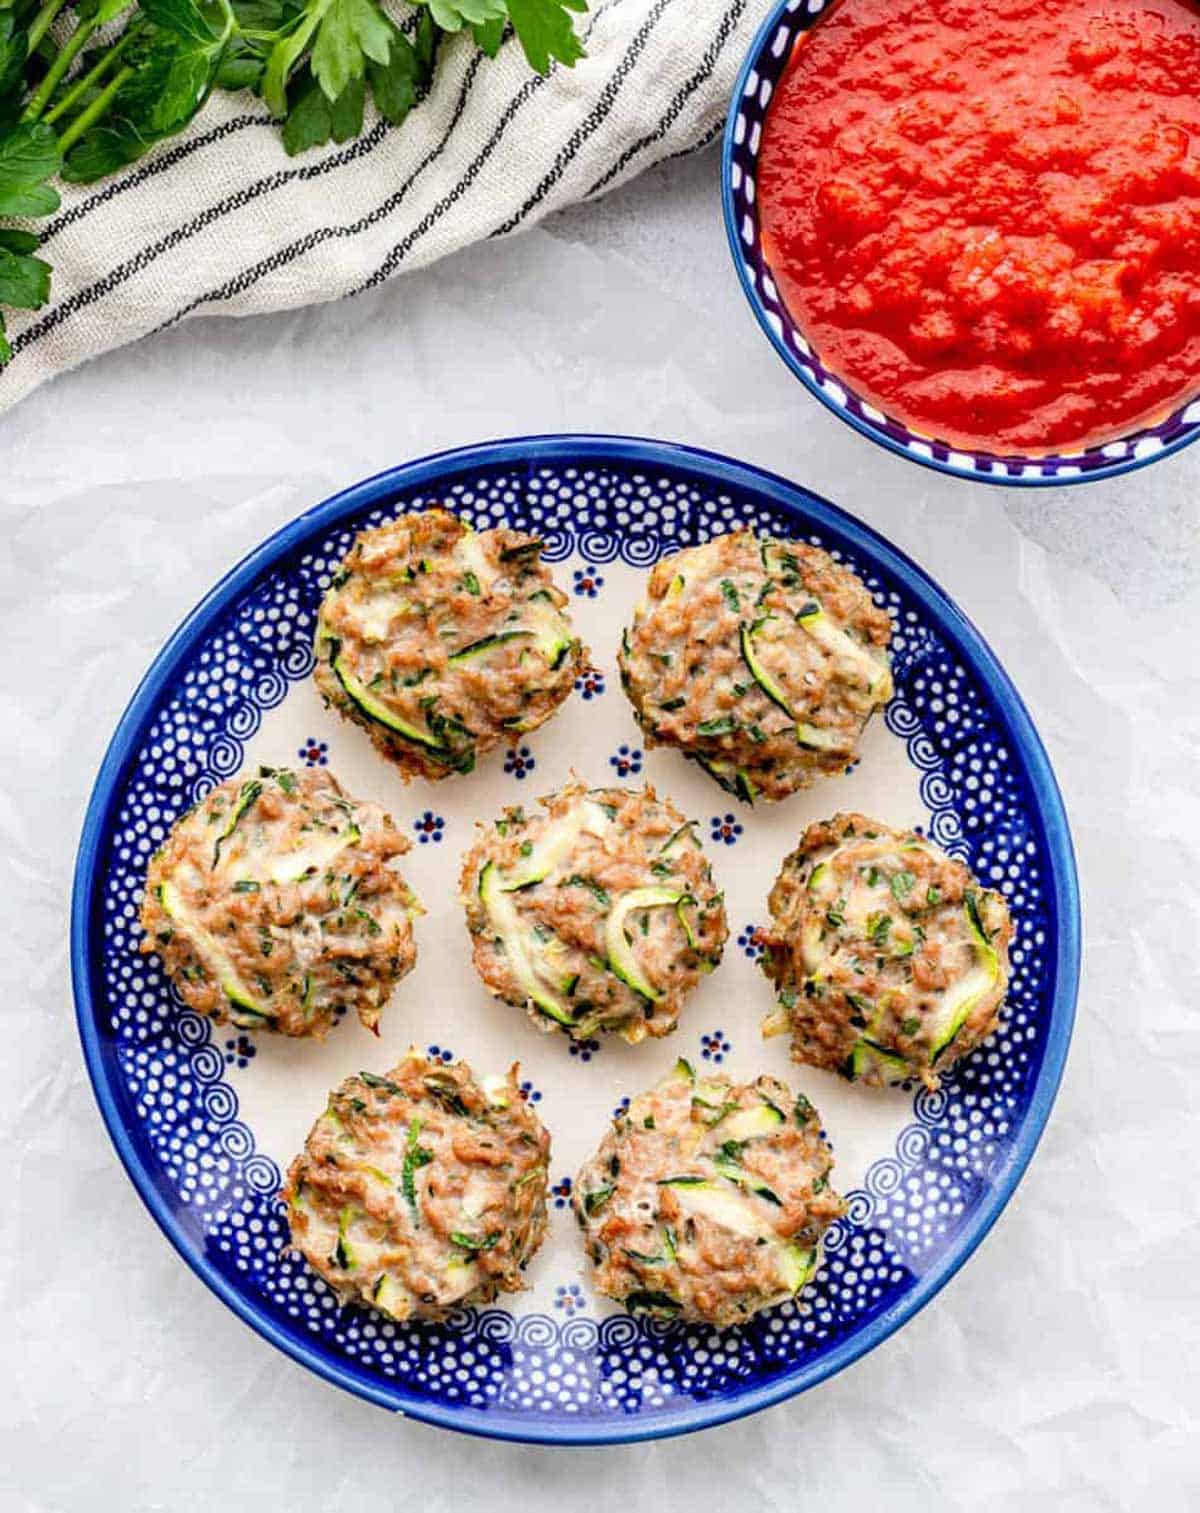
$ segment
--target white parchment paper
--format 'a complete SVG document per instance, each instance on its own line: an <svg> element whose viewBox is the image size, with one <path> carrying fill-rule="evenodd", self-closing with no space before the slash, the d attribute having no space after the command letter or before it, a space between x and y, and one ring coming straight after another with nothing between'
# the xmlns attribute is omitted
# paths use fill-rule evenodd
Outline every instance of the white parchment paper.
<svg viewBox="0 0 1200 1513"><path fill-rule="evenodd" d="M772 355L743 307L722 241L715 157L705 154L508 244L479 248L363 300L271 319L197 324L91 365L33 396L0 429L0 740L0 886L8 928L0 955L0 1124L10 1175L0 1209L0 1510L393 1509L425 1513L676 1508L978 1510L1029 1513L1194 1509L1200 1505L1200 972L1200 675L1200 448L1118 482L1028 496L940 479L870 447L807 399ZM78 830L99 757L133 687L170 630L224 569L279 524L335 489L400 459L487 436L560 429L624 430L707 445L787 473L859 514L926 565L982 629L1023 692L1054 760L1072 818L1085 898L1085 970L1076 1035L1059 1103L1027 1179L986 1243L943 1294L898 1336L847 1372L786 1406L695 1438L621 1450L556 1452L470 1441L408 1423L337 1392L265 1346L191 1276L141 1207L101 1128L76 1041L66 959L67 898Z"/></svg>

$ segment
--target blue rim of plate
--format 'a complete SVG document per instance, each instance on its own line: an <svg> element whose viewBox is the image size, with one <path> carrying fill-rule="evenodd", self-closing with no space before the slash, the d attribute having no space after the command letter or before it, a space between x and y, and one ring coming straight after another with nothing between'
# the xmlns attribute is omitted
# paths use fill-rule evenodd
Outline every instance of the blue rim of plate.
<svg viewBox="0 0 1200 1513"><path fill-rule="evenodd" d="M780 0L755 34L735 83L723 136L721 182L723 216L729 247L743 293L763 333L795 377L830 412L861 435L898 456L946 476L968 481L1019 487L1061 487L1123 476L1177 453L1200 437L1200 401L1194 393L1158 424L1143 426L1078 453L1027 456L958 449L916 433L861 399L843 378L826 370L812 352L777 292L761 249L754 189L759 137L775 83L782 74L798 39L832 9L832 0ZM1104 460L1116 448L1124 449L1122 456Z"/></svg>
<svg viewBox="0 0 1200 1513"><path fill-rule="evenodd" d="M567 434L511 438L437 453L376 475L332 497L283 526L226 574L175 631L142 679L118 725L99 770L84 822L74 876L70 933L71 966L78 1026L90 1078L108 1133L135 1187L161 1229L193 1271L245 1322L277 1348L328 1381L364 1399L420 1421L488 1438L560 1445L627 1443L670 1437L736 1419L791 1397L844 1369L893 1334L941 1289L979 1246L1006 1205L1035 1151L1060 1083L1072 1031L1080 965L1079 886L1066 814L1049 760L1020 696L977 629L920 567L872 530L836 506L774 474L702 449L634 437ZM316 1346L287 1332L191 1247L193 1238L171 1204L173 1188L143 1157L121 1115L120 1096L105 1062L93 978L97 903L103 880L101 853L112 809L150 713L190 648L260 574L317 534L404 491L488 467L556 462L616 462L666 468L756 495L803 523L829 527L892 574L968 658L1007 725L1028 776L1053 873L1050 885L1058 921L1053 993L1044 1052L1019 1135L958 1242L897 1301L806 1367L733 1397L697 1403L644 1423L540 1426L522 1414L454 1407L413 1398L357 1374Z"/></svg>

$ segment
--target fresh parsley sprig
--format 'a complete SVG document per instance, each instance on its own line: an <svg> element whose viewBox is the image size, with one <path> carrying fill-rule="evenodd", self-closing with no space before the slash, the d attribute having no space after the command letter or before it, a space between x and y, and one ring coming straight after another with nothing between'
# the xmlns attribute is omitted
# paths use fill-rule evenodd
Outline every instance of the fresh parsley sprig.
<svg viewBox="0 0 1200 1513"><path fill-rule="evenodd" d="M571 67L584 54L572 17L586 10L586 0L406 0L416 14L403 29L375 0L76 0L0 0L0 366L12 355L4 328L3 309L38 309L49 297L51 265L35 255L39 237L30 225L5 226L9 218L27 222L54 213L61 201L50 179L86 184L116 172L189 125L216 89L254 91L280 122L283 147L290 154L354 138L362 129L368 97L384 120L399 126L431 84L440 36L467 30L487 56L495 56L509 27L532 67L544 75L555 62Z"/></svg>

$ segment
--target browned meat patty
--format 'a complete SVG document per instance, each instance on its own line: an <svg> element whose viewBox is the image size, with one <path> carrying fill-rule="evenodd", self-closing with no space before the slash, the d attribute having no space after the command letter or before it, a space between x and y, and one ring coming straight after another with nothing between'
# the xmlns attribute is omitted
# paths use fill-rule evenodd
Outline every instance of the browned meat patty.
<svg viewBox="0 0 1200 1513"><path fill-rule="evenodd" d="M741 530L664 558L650 574L646 596L624 636L620 657L621 678L649 745L671 745L698 762L721 786L745 800L785 798L823 774L844 772L854 759L859 737L872 712L891 698L892 686L887 654L891 622L857 577L825 552L807 543L760 538Z"/></svg>
<svg viewBox="0 0 1200 1513"><path fill-rule="evenodd" d="M189 1008L249 1028L323 1039L340 1010L353 1010L367 1028L375 1029L387 997L416 962L411 916L422 911L396 866L410 845L380 806L350 798L329 771L261 768L257 777L228 779L178 822L150 865L141 909L142 951L157 953Z"/></svg>
<svg viewBox="0 0 1200 1513"><path fill-rule="evenodd" d="M573 1202L599 1289L632 1309L724 1326L742 1322L759 1311L796 1295L817 1271L822 1233L845 1206L828 1182L833 1158L811 1103L771 1076L738 1087L721 1074L701 1079L683 1059L663 1082L632 1100L575 1180Z"/></svg>
<svg viewBox="0 0 1200 1513"><path fill-rule="evenodd" d="M515 1064L506 1077L477 1079L464 1061L447 1066L412 1051L384 1077L361 1072L334 1091L289 1171L283 1192L293 1246L342 1299L378 1309L396 1320L439 1317L454 1307L484 1303L523 1287L522 1271L544 1239L550 1136L520 1095Z"/></svg>
<svg viewBox="0 0 1200 1513"><path fill-rule="evenodd" d="M846 814L808 827L797 848L786 858L769 899L772 922L761 963L777 989L777 1011L764 1024L764 1034L791 1032L793 1058L876 1086L915 1078L935 1088L940 1074L994 1031L1007 987L1012 923L1002 895L980 887L966 867L914 832L896 830L860 814Z"/></svg>
<svg viewBox="0 0 1200 1513"><path fill-rule="evenodd" d="M567 697L586 655L565 614L566 599L540 560L541 543L536 537L506 528L476 532L445 510L430 508L360 534L322 602L315 637L315 681L326 702L366 730L378 750L406 777L436 779L473 770L477 757L513 736L533 731L551 717Z"/></svg>
<svg viewBox="0 0 1200 1513"><path fill-rule="evenodd" d="M599 1030L615 1030L631 1043L674 1030L687 995L719 963L728 931L724 906L693 826L669 801L658 799L653 790L592 789L577 782L541 801L547 813L531 815L512 807L483 832L464 860L460 886L477 970L494 995L526 1009L538 1027L584 1040Z"/></svg>

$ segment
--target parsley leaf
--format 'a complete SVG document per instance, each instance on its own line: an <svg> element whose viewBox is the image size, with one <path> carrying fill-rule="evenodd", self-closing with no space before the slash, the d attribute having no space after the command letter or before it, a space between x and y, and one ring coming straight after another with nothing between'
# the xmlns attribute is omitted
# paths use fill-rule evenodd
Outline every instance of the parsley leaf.
<svg viewBox="0 0 1200 1513"><path fill-rule="evenodd" d="M35 251L39 244L36 234L15 228L0 228L0 248L7 249L10 253L26 254Z"/></svg>
<svg viewBox="0 0 1200 1513"><path fill-rule="evenodd" d="M352 79L336 100L330 101L306 65L288 87L289 112L282 128L282 141L288 154L293 155L331 140L339 144L355 138L361 130L364 118L366 83L362 77Z"/></svg>
<svg viewBox="0 0 1200 1513"><path fill-rule="evenodd" d="M586 11L586 0L414 0L419 4L427 5L435 23L443 31L456 32L469 25L478 45L490 56L494 56L501 44L506 16L530 64L540 74L548 73L552 59L571 67L585 53L574 29L570 13Z"/></svg>
<svg viewBox="0 0 1200 1513"><path fill-rule="evenodd" d="M378 64L387 64L395 29L373 0L332 0L321 24L310 59L311 69L329 100L338 101L352 80L364 78L368 58Z"/></svg>
<svg viewBox="0 0 1200 1513"><path fill-rule="evenodd" d="M472 26L472 33L477 46L490 58L494 58L498 53L504 39L507 24L506 17L498 16Z"/></svg>
<svg viewBox="0 0 1200 1513"><path fill-rule="evenodd" d="M87 132L69 154L62 175L67 182L89 183L112 174L141 157L153 144L128 122L120 121L96 126Z"/></svg>
<svg viewBox="0 0 1200 1513"><path fill-rule="evenodd" d="M297 69L310 46L320 25L330 0L317 0L309 4L293 24L281 35L268 56L261 84L262 98L274 115L280 119L288 114L287 84L292 74Z"/></svg>
<svg viewBox="0 0 1200 1513"><path fill-rule="evenodd" d="M538 73L547 74L552 58L569 67L585 55L583 47L573 28L570 12L582 13L587 9L586 0L508 0L509 17L528 62Z"/></svg>
<svg viewBox="0 0 1200 1513"><path fill-rule="evenodd" d="M220 34L194 0L139 0L139 9L149 20L166 31L205 47L210 46Z"/></svg>
<svg viewBox="0 0 1200 1513"><path fill-rule="evenodd" d="M28 36L23 27L19 25L11 8L0 8L0 100L15 92L21 82L28 53Z"/></svg>
<svg viewBox="0 0 1200 1513"><path fill-rule="evenodd" d="M0 244L0 302L21 309L36 309L45 303L49 292L50 264ZM15 234L3 233L5 240Z"/></svg>
<svg viewBox="0 0 1200 1513"><path fill-rule="evenodd" d="M44 181L59 172L62 160L57 138L52 128L43 124L19 124L0 137L0 215L30 217L50 214L60 206L60 195Z"/></svg>
<svg viewBox="0 0 1200 1513"><path fill-rule="evenodd" d="M164 30L147 35L137 50L134 75L119 93L117 109L143 138L154 140L179 131L204 104L213 85L221 46L210 34L202 41L178 31Z"/></svg>
<svg viewBox="0 0 1200 1513"><path fill-rule="evenodd" d="M507 9L505 0L415 0L415 3L427 5L434 22L441 30L453 33L461 30L465 26L487 28L499 21L503 24Z"/></svg>
<svg viewBox="0 0 1200 1513"><path fill-rule="evenodd" d="M389 58L385 64L368 63L367 72L375 104L381 115L392 125L401 124L431 80L438 33L430 17L423 13L419 19L414 42L394 26Z"/></svg>

